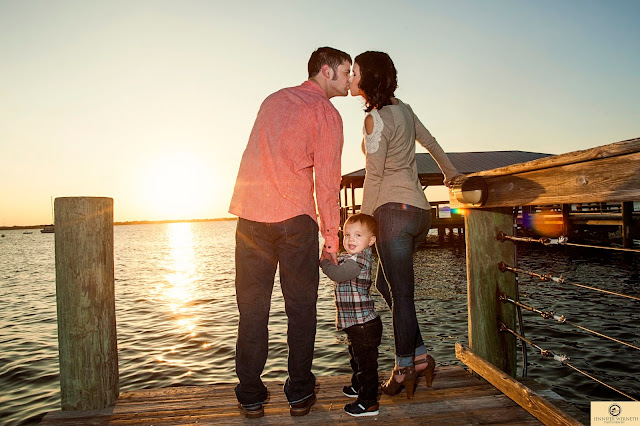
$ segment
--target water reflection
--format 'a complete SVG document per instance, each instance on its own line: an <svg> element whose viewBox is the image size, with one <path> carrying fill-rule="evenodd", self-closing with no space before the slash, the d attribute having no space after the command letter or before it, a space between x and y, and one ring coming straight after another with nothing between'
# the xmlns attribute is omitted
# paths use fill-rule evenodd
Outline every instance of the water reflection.
<svg viewBox="0 0 640 426"><path fill-rule="evenodd" d="M169 253L171 261L168 266L170 271L165 277L169 286L165 294L168 300L169 306L176 319L177 329L192 337L196 336L196 330L197 319L189 308L195 297L195 285L197 276L195 259L194 236L191 223L172 223L167 228Z"/></svg>
<svg viewBox="0 0 640 426"><path fill-rule="evenodd" d="M195 235L191 223L172 223L167 226L167 262L165 267L164 284L161 295L166 305L174 334L181 340L185 338L190 341L198 335L197 331L200 320L194 308L196 304L199 277L195 245ZM190 368L181 361L177 355L180 348L171 347L166 349L164 354L157 357L157 362L179 365Z"/></svg>

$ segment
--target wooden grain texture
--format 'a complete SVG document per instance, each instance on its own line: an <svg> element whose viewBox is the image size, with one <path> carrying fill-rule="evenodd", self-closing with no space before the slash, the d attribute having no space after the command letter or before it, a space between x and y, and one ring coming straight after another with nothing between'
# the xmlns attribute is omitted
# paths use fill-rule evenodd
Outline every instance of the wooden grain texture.
<svg viewBox="0 0 640 426"><path fill-rule="evenodd" d="M499 331L501 322L513 329L516 323L516 313L513 305L505 304L498 300L498 295L505 292L510 298L515 298L515 274L503 274L498 268L499 262L503 261L508 264L514 264L514 252L512 244L505 244L497 240L498 233L502 232L507 235L513 235L513 210L508 208L501 209L484 209L468 211L465 217L465 227L467 274L468 321L469 345L477 354L507 373L514 375L516 370L516 344L514 336Z"/></svg>
<svg viewBox="0 0 640 426"><path fill-rule="evenodd" d="M581 423L521 383L512 378L509 374L505 373L486 361L469 349L456 342L456 356L470 368L477 373L523 408L542 422L547 425L570 426L581 425Z"/></svg>
<svg viewBox="0 0 640 426"><path fill-rule="evenodd" d="M103 410L85 411L50 412L43 420L42 425L85 425L89 424L142 425L211 424L259 424L276 425L307 424L314 425L370 423L382 424L451 425L511 424L526 425L540 425L539 421L486 381L475 377L459 366L439 366L431 389L426 387L423 381L419 383L414 399L407 400L405 391L394 397L380 395L380 414L374 417L356 418L346 415L342 406L354 400L341 394L342 386L349 383L349 376L319 377L317 381L317 402L307 416L295 418L290 416L288 404L282 390L282 382L267 382L271 397L265 408L265 416L257 420L245 419L238 410L232 384L205 386L177 387L124 392L113 406Z"/></svg>
<svg viewBox="0 0 640 426"><path fill-rule="evenodd" d="M474 173L473 176L486 176L495 177L503 175L511 175L525 172L533 170L539 170L573 164L577 164L605 158L612 158L628 154L640 152L640 137L628 140L604 145L584 150L576 151L542 158L524 163L516 164L490 170Z"/></svg>
<svg viewBox="0 0 640 426"><path fill-rule="evenodd" d="M61 400L62 410L80 410L104 408L114 403L118 395L118 365L115 310L113 243L113 200L109 198L85 197L70 197L55 199L55 257Z"/></svg>
<svg viewBox="0 0 640 426"><path fill-rule="evenodd" d="M483 208L514 206L544 205L600 202L615 202L634 201L640 199L640 138L631 141L546 158L504 168L486 171L476 174L485 178L489 194ZM459 203L450 191L451 208L475 208Z"/></svg>

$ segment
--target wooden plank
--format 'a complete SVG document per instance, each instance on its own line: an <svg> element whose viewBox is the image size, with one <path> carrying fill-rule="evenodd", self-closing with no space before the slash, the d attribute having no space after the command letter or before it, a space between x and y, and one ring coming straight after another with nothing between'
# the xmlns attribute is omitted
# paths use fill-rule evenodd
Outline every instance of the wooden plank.
<svg viewBox="0 0 640 426"><path fill-rule="evenodd" d="M590 414L582 411L565 400L557 393L545 387L530 377L524 377L517 380L521 383L529 388L541 397L550 402L576 420L587 425L590 421Z"/></svg>
<svg viewBox="0 0 640 426"><path fill-rule="evenodd" d="M177 413L173 416L112 418L107 423L115 425L147 424L160 425L189 424L211 424L215 423L228 424L264 424L273 425L308 424L316 425L335 424L355 424L361 422L389 425L394 424L438 424L464 425L501 424L537 425L541 423L502 394L473 400L460 400L445 402L428 402L424 404L384 405L377 416L359 420L349 416L342 410L342 406L346 401L336 405L316 403L309 415L297 418L290 417L287 410L283 412L274 410L268 405L265 409L265 416L257 420L246 420L237 413L210 412L204 413ZM79 422L63 424L106 424L106 421L95 422L88 419L87 423Z"/></svg>
<svg viewBox="0 0 640 426"><path fill-rule="evenodd" d="M598 219L594 218L576 218L575 220L571 220L571 223L577 225L600 226L623 226L623 220Z"/></svg>
<svg viewBox="0 0 640 426"><path fill-rule="evenodd" d="M635 138L629 140L618 142L583 150L542 158L524 163L517 164L471 174L475 176L494 177L506 175L511 175L534 170L539 170L573 164L582 163L604 158L611 158L627 154L640 152L640 138Z"/></svg>
<svg viewBox="0 0 640 426"><path fill-rule="evenodd" d="M239 412L232 384L209 386L194 386L124 392L115 405L103 410L87 411L69 411L48 413L43 420L44 425L60 424L71 425L89 424L144 425L205 424L217 423L226 424L242 424L251 423L285 425L300 423L318 425L343 423L354 424L359 420L346 415L342 407L353 400L344 396L341 391L343 385L349 382L349 376L318 377L317 392L318 401L307 416L296 418L290 417L288 404L282 391L281 382L266 383L271 392L269 402L265 407L265 416L258 421L245 419ZM407 400L405 391L393 397L382 394L380 398L380 415L359 421L372 421L383 424L541 424L536 419L488 383L473 376L459 366L437 367L433 387L427 388L420 383L413 400Z"/></svg>
<svg viewBox="0 0 640 426"><path fill-rule="evenodd" d="M640 153L631 153L615 157L600 159L588 162L566 165L503 176L494 176L487 174L485 178L489 193L484 208L512 206L565 204L575 203L632 201L640 199ZM452 208L460 207L471 208L470 206L460 204L451 193L450 198Z"/></svg>
<svg viewBox="0 0 640 426"><path fill-rule="evenodd" d="M456 356L463 362L519 405L545 424L562 425L580 425L582 424L563 411L541 397L533 391L483 359L478 356L471 351L460 344L456 342Z"/></svg>
<svg viewBox="0 0 640 426"><path fill-rule="evenodd" d="M603 220L622 221L622 213L580 213L570 212L569 215L570 220L574 220L578 221L584 219L588 220L590 219Z"/></svg>
<svg viewBox="0 0 640 426"><path fill-rule="evenodd" d="M467 289L469 332L469 346L480 356L510 374L516 374L516 343L514 336L498 331L501 322L515 329L516 319L515 307L498 301L498 295L503 292L515 299L515 274L502 274L498 268L499 262L503 261L508 264L514 264L514 254L513 245L501 243L497 239L498 232L502 232L506 235L513 235L513 209L497 209L491 210L480 209L468 211L465 217L465 229L468 291Z"/></svg>

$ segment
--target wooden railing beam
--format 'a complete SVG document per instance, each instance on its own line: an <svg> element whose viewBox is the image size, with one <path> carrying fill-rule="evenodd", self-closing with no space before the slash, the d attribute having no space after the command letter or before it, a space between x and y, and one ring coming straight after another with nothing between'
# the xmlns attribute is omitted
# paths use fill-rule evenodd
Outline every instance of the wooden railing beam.
<svg viewBox="0 0 640 426"><path fill-rule="evenodd" d="M471 350L466 348L459 343L455 343L455 349L457 358L519 405L546 425L569 426L577 426L582 424L571 416L530 389L517 381L480 357Z"/></svg>
<svg viewBox="0 0 640 426"><path fill-rule="evenodd" d="M474 176L493 177L523 173L528 171L539 170L567 165L572 165L604 158L612 158L633 153L640 152L640 137L628 140L609 144L588 149L561 154L542 158L524 163L515 164L499 168L483 171L473 174Z"/></svg>
<svg viewBox="0 0 640 426"><path fill-rule="evenodd" d="M574 164L568 164L534 170L518 171L508 175L491 174L492 171L482 172L488 188L488 198L483 208L515 206L542 205L600 202L619 202L640 200L640 151ZM461 204L451 193L451 208L474 208Z"/></svg>

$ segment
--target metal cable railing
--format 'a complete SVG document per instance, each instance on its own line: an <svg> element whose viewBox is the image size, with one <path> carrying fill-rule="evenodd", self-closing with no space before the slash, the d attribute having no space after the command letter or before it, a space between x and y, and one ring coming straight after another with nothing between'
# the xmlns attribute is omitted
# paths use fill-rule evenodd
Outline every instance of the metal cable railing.
<svg viewBox="0 0 640 426"><path fill-rule="evenodd" d="M556 277L551 274L542 274L517 268L510 266L503 262L501 262L497 265L501 272L509 271L514 273L518 273L539 278L543 281L553 281L559 284L567 284L600 292L634 300L640 301L640 297L633 296L598 288L584 284L576 283L565 280L562 276Z"/></svg>
<svg viewBox="0 0 640 426"><path fill-rule="evenodd" d="M538 349L543 357L552 358L562 364L567 366L614 391L634 401L639 401L633 397L594 377L571 364L568 357L564 355L558 355L537 345L530 340L525 338L516 332L510 329L505 325L500 323L500 332L508 332L524 342L537 349Z"/></svg>
<svg viewBox="0 0 640 426"><path fill-rule="evenodd" d="M538 278L542 281L547 282L553 281L559 284L566 284L633 300L640 301L640 297L624 294L579 283L570 282L561 276L555 276L549 273L541 273L525 270L512 266L500 261L497 266L501 272L511 272L515 274L516 282L516 295L514 299L503 293L498 295L498 300L504 303L511 303L516 307L520 324L522 320L520 310L521 309L540 314L545 319L553 319L563 324L568 324L584 331L630 347L640 351L638 346L590 329L570 321L563 315L558 315L553 311L543 311L521 302L519 298L518 283L518 274ZM596 378L568 362L569 358L563 355L559 356L550 351L544 349L524 337L523 327L520 325L521 335L505 326L507 325L500 323L500 332L509 332L523 342L523 352L526 353L526 343L539 351L543 357L551 357L589 378L630 399L636 401L637 399ZM507 241L531 243L539 243L546 246L558 244L579 247L593 248L640 253L640 250L621 248L568 243L567 237L561 237L557 239L508 236L502 232L498 232L497 237L498 241ZM523 375L526 375L526 370L523 366Z"/></svg>
<svg viewBox="0 0 640 426"><path fill-rule="evenodd" d="M509 298L504 292L499 296L499 300L505 303L511 303L526 310L540 314L543 319L553 319L557 321L561 324L568 324L587 332L616 342L640 351L640 347L593 330L587 328L568 320L565 315L558 315L552 311L541 311L531 306Z"/></svg>
<svg viewBox="0 0 640 426"><path fill-rule="evenodd" d="M509 240L519 242L539 243L545 245L558 245L588 248L592 248L618 251L640 253L640 249L603 246L574 243L570 243L568 237L564 236L561 236L557 238L551 238L543 237L539 238L511 236L507 235L502 232L498 232L497 239L500 241Z"/></svg>

